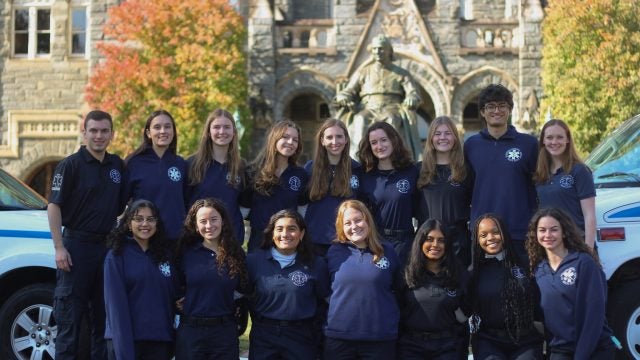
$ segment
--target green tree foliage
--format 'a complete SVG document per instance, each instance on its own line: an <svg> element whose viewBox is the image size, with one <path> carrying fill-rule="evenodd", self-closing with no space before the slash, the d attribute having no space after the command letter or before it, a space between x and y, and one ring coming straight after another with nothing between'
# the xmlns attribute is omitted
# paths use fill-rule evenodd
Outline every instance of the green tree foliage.
<svg viewBox="0 0 640 360"><path fill-rule="evenodd" d="M554 118L559 118L568 122L573 130L577 146L583 154L590 152L603 136L623 121L640 111L640 0L551 0L543 26L544 43L542 65L542 76L545 97L542 104L542 110L550 107Z"/></svg>
<svg viewBox="0 0 640 360"><path fill-rule="evenodd" d="M119 154L127 154L140 144L145 120L152 111L159 109L168 110L176 120L178 133L178 151L182 154L190 154L195 150L207 115L216 108L220 107L247 114L246 106L247 86L244 49L246 36L246 31L243 20L227 0L128 0L109 10L109 16L103 32L111 39L97 45L104 58L93 70L85 95L89 105L109 111L114 117L116 136L112 149Z"/></svg>

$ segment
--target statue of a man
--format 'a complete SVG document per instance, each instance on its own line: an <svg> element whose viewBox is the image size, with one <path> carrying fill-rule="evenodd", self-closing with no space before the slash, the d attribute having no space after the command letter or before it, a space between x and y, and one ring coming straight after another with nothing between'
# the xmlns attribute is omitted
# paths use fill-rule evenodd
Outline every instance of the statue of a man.
<svg viewBox="0 0 640 360"><path fill-rule="evenodd" d="M347 123L352 143L352 156L354 156L359 144L366 129L373 121L385 121L394 126L404 140L408 148L416 159L421 153L422 147L419 139L415 111L421 103L421 98L408 71L393 64L393 48L387 38L383 35L377 35L372 41L370 47L372 56L371 60L352 76L344 89L338 92L335 101L340 110L338 116Z"/></svg>

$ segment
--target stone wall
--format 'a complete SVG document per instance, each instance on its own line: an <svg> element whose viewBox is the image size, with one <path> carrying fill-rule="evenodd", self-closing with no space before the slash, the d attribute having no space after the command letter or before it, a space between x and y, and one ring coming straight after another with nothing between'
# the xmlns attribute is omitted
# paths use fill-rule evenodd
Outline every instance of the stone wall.
<svg viewBox="0 0 640 360"><path fill-rule="evenodd" d="M100 59L94 44L103 39L102 26L105 22L108 8L120 2L113 0L97 0L89 2L90 13L87 37L90 38L87 56L71 55L69 43L70 6L68 0L54 0L51 7L52 24L53 24L50 56L30 59L13 57L11 51L11 18L13 9L11 0L0 2L0 89L0 165L15 175L23 178L45 159L52 161L59 160L73 152L79 146L79 124L83 113L88 110L83 93L89 77L91 69ZM45 124L55 124L45 126L49 131L45 137L34 135L24 129L25 124L39 121ZM73 131L69 131L69 124L73 124Z"/></svg>

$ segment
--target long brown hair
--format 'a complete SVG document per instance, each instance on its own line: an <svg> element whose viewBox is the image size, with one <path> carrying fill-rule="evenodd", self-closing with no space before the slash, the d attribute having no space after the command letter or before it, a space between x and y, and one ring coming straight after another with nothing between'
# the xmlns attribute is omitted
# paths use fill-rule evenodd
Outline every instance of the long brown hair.
<svg viewBox="0 0 640 360"><path fill-rule="evenodd" d="M138 148L137 148L130 154L124 159L125 165L134 157L142 153L147 149L152 148L153 144L152 140L147 133L150 129L151 123L156 117L163 115L167 116L170 120L172 125L173 131L173 137L168 147L168 152L172 154L176 154L177 148L178 136L174 118L169 112L163 109L161 109L153 112L149 115L145 123L142 136L142 141Z"/></svg>
<svg viewBox="0 0 640 360"><path fill-rule="evenodd" d="M540 219L544 217L550 217L556 220L560 225L563 235L562 239L564 247L569 250L572 250L589 254L600 267L600 262L597 252L593 251L585 242L583 237L580 231L570 216L565 212L558 208L545 208L537 211L532 218L529 224L527 238L525 244L528 253L530 265L530 270L533 275L537 266L543 259L547 259L547 255L545 249L538 243L537 236L537 229Z"/></svg>
<svg viewBox="0 0 640 360"><path fill-rule="evenodd" d="M196 200L189 210L184 221L183 231L178 243L178 255L184 254L185 249L203 241L202 237L199 233L197 227L197 220L196 216L199 209L206 207L215 209L221 215L222 225L218 249L216 255L216 262L218 270L221 273L226 266L230 277L239 276L241 284L246 284L248 278L246 270L245 256L239 242L235 237L230 218L224 204L219 200L212 198L201 199ZM179 262L182 256L178 256Z"/></svg>
<svg viewBox="0 0 640 360"><path fill-rule="evenodd" d="M276 174L277 162L277 157L278 153L276 147L277 141L283 137L288 128L292 128L296 130L298 134L298 147L294 154L288 158L289 165L297 165L298 158L302 151L301 129L297 124L292 121L286 119L275 123L270 129L268 133L265 145L252 164L251 169L253 173L253 186L256 191L264 195L270 195L273 188L279 184L279 178Z"/></svg>
<svg viewBox="0 0 640 360"><path fill-rule="evenodd" d="M383 130L389 139L393 148L393 152L391 155L392 164L395 170L402 170L412 165L413 165L412 155L407 148L403 140L393 126L383 121L376 121L367 129L359 145L358 157L365 171L368 172L376 168L377 168L379 160L374 156L369 140L370 133L376 130Z"/></svg>
<svg viewBox="0 0 640 360"><path fill-rule="evenodd" d="M352 193L350 185L350 179L352 174L351 159L349 155L350 145L350 139L346 125L342 121L335 119L327 119L321 126L315 137L315 152L312 169L312 175L309 182L309 197L311 201L315 201L319 200L329 193L333 196L340 197L349 197ZM330 166L326 149L322 144L325 130L335 126L341 128L344 134L345 140L345 145L335 171L335 175L331 182L327 175L327 171Z"/></svg>
<svg viewBox="0 0 640 360"><path fill-rule="evenodd" d="M366 241L368 249L374 254L373 259L374 264L384 256L384 250L381 244L379 236L376 229L374 220L372 215L366 206L361 201L355 200L347 200L342 202L338 210L335 225L337 238L335 242L346 244L349 240L344 231L344 214L347 209L353 209L361 212L369 228L369 233L367 236Z"/></svg>
<svg viewBox="0 0 640 360"><path fill-rule="evenodd" d="M570 129L566 123L559 119L552 119L545 123L540 133L538 145L539 151L536 170L534 174L533 179L536 184L540 184L545 183L549 180L552 162L551 156L544 146L545 129L555 125L559 126L565 131L568 142L566 146L565 151L561 154L563 171L568 174L576 164L581 164L583 163L576 150Z"/></svg>
<svg viewBox="0 0 640 360"><path fill-rule="evenodd" d="M462 145L456 126L450 118L446 116L441 116L435 118L430 125L429 131L423 152L423 159L417 184L419 189L430 184L436 175L436 150L433 142L433 138L437 128L441 125L446 125L452 133L455 141L450 153L451 180L458 183L462 183L467 175L464 161L464 157Z"/></svg>
<svg viewBox="0 0 640 360"><path fill-rule="evenodd" d="M236 187L242 183L243 175L243 162L240 156L238 141L238 134L235 122L231 113L226 110L218 108L209 114L205 123L198 148L195 154L189 170L190 185L196 185L202 182L209 167L214 162L213 142L211 135L211 124L217 118L226 118L231 122L233 130L233 138L231 142L228 146L227 159L227 165L229 174L227 183L233 187Z"/></svg>

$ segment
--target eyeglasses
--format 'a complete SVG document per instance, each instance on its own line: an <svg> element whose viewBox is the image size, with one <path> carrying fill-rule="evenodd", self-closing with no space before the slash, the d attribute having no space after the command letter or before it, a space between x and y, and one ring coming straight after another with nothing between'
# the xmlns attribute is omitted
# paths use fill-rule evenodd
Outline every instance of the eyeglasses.
<svg viewBox="0 0 640 360"><path fill-rule="evenodd" d="M494 112L498 110L501 111L505 111L510 109L511 108L509 104L503 103L501 104L489 104L485 105L484 110L488 112Z"/></svg>
<svg viewBox="0 0 640 360"><path fill-rule="evenodd" d="M142 223L146 222L150 224L154 224L157 222L157 218L152 216L148 217L138 216L134 216L133 218L132 216L132 221L136 223Z"/></svg>

